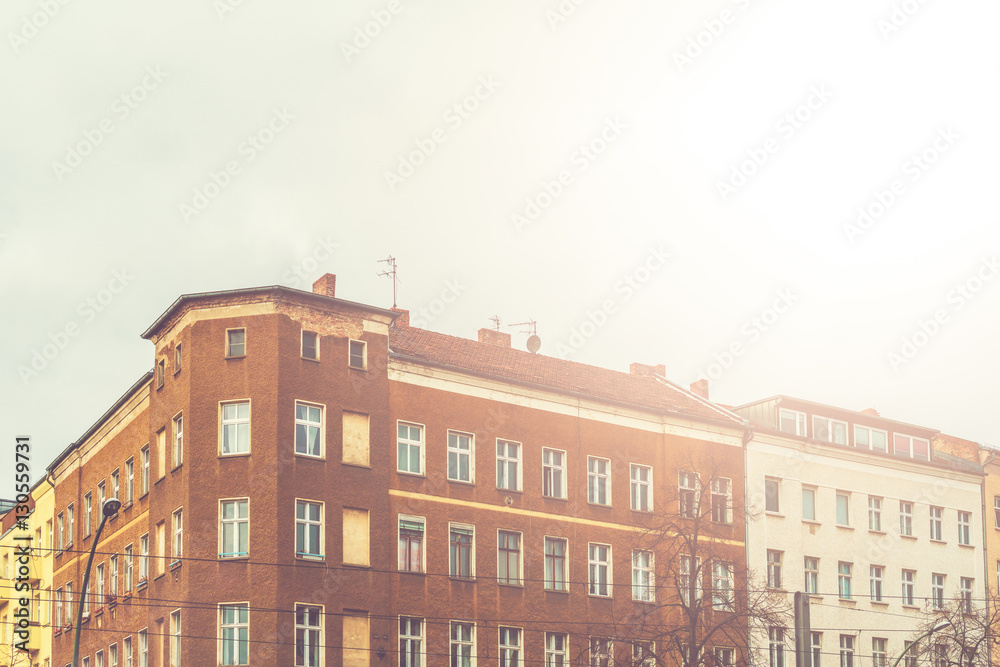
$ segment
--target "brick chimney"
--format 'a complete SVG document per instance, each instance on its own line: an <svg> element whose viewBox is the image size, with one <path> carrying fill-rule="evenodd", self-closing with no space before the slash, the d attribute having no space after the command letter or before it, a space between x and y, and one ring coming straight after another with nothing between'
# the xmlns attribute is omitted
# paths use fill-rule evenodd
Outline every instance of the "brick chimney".
<svg viewBox="0 0 1000 667"><path fill-rule="evenodd" d="M478 332L478 342L504 348L511 348L511 334L486 328L481 328Z"/></svg>
<svg viewBox="0 0 1000 667"><path fill-rule="evenodd" d="M331 297L335 297L336 274L325 274L313 283L313 292L319 294Z"/></svg>
<svg viewBox="0 0 1000 667"><path fill-rule="evenodd" d="M698 380L690 385L690 391L694 394L701 397L706 400L709 400L709 383L708 379L703 378Z"/></svg>
<svg viewBox="0 0 1000 667"><path fill-rule="evenodd" d="M862 409L861 414L863 414L878 417L880 416L878 412L875 408L867 408L863 410Z"/></svg>
<svg viewBox="0 0 1000 667"><path fill-rule="evenodd" d="M393 306L390 310L399 314L393 321L393 326L398 327L409 327L409 311L405 309L401 309Z"/></svg>
<svg viewBox="0 0 1000 667"><path fill-rule="evenodd" d="M653 377L654 373L664 378L666 374L664 364L660 364L655 366L635 362L630 365L630 374L633 375L645 377Z"/></svg>

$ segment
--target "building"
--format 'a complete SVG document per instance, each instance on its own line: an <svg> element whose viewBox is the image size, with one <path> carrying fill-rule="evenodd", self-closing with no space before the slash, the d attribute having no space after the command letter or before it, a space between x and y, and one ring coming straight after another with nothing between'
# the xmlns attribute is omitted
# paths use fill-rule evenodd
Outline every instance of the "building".
<svg viewBox="0 0 1000 667"><path fill-rule="evenodd" d="M154 344L153 371L142 376L102 417L48 467L54 487L53 658L57 666L71 659L74 605L85 604L81 663L97 666L446 664L530 663L652 664L650 653L679 664L680 599L702 605L727 630L706 646L723 665L745 662L747 622L739 617L735 592L744 588L746 525L737 509L743 496L743 420L663 378L664 369L635 363L627 374L511 349L509 335L484 329L474 341L409 327L407 311L383 309L336 298L334 276L327 274L308 292L278 286L183 295L142 334ZM98 527L103 499L115 497L124 504L101 534L89 591L81 591L86 556ZM677 535L698 524L705 556L685 560Z"/></svg>

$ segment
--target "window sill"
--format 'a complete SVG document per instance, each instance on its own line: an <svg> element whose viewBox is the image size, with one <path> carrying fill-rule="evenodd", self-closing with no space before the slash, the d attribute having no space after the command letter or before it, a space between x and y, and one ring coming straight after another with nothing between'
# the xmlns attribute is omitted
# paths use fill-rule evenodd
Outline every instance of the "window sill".
<svg viewBox="0 0 1000 667"><path fill-rule="evenodd" d="M320 461L326 461L325 455L316 455L295 451L294 454L297 457L304 459L308 459Z"/></svg>
<svg viewBox="0 0 1000 667"><path fill-rule="evenodd" d="M960 548L971 549L969 550L975 549L975 545L959 543L958 545Z"/></svg>
<svg viewBox="0 0 1000 667"><path fill-rule="evenodd" d="M816 526L823 525L818 521L814 519L807 519L803 518L801 523L803 523L814 525L818 525Z"/></svg>
<svg viewBox="0 0 1000 667"><path fill-rule="evenodd" d="M321 362L319 358L317 358L309 357L300 355L300 359L317 363Z"/></svg>
<svg viewBox="0 0 1000 667"><path fill-rule="evenodd" d="M785 515L779 512L775 511L765 511L765 515L774 517L779 518L785 518Z"/></svg>
<svg viewBox="0 0 1000 667"><path fill-rule="evenodd" d="M146 492L141 494L138 499L141 501L147 497L149 492L147 490Z"/></svg>
<svg viewBox="0 0 1000 667"><path fill-rule="evenodd" d="M144 590L148 585L148 581L141 581L136 584L136 592L138 592Z"/></svg>
<svg viewBox="0 0 1000 667"><path fill-rule="evenodd" d="M836 524L837 529L842 529L852 531L856 530L853 526L840 524Z"/></svg>
<svg viewBox="0 0 1000 667"><path fill-rule="evenodd" d="M883 535L881 536L887 535L887 531L869 529L868 532L873 535Z"/></svg>
<svg viewBox="0 0 1000 667"><path fill-rule="evenodd" d="M596 507L608 509L612 509L612 505L609 503L605 504L603 503L599 503L588 501L588 505L592 507Z"/></svg>
<svg viewBox="0 0 1000 667"><path fill-rule="evenodd" d="M173 467L170 472L173 473L179 469L183 466L183 463L179 463Z"/></svg>
<svg viewBox="0 0 1000 667"><path fill-rule="evenodd" d="M227 360L242 359L246 358L246 357L245 353L240 355L226 355L225 358Z"/></svg>
<svg viewBox="0 0 1000 667"><path fill-rule="evenodd" d="M229 458L250 457L250 452L248 451L246 452L222 453L221 451L218 455L218 458Z"/></svg>
<svg viewBox="0 0 1000 667"><path fill-rule="evenodd" d="M523 489L517 488L518 489L513 489L497 487L496 490L500 492L507 493L513 493L522 494L524 493Z"/></svg>
<svg viewBox="0 0 1000 667"><path fill-rule="evenodd" d="M372 470L372 467L369 463L368 465L364 464L347 462L341 461L342 465L354 468L362 469L367 470Z"/></svg>
<svg viewBox="0 0 1000 667"><path fill-rule="evenodd" d="M220 554L218 558L219 562L242 561L248 561L249 557L249 554L231 555L224 555Z"/></svg>
<svg viewBox="0 0 1000 667"><path fill-rule="evenodd" d="M588 597L598 599L603 599L610 600L612 599L612 595L608 594L609 595L602 595L590 593L588 593Z"/></svg>
<svg viewBox="0 0 1000 667"><path fill-rule="evenodd" d="M341 566L354 569L363 570L369 570L373 567L369 564L363 564L343 562L342 561Z"/></svg>
<svg viewBox="0 0 1000 667"><path fill-rule="evenodd" d="M523 583L507 583L499 581L498 580L497 585L509 589L519 589L523 591L524 587Z"/></svg>
<svg viewBox="0 0 1000 667"><path fill-rule="evenodd" d="M132 508L133 504L134 503L130 501L127 503L122 505L122 506L119 511L124 511Z"/></svg>
<svg viewBox="0 0 1000 667"><path fill-rule="evenodd" d="M321 554L296 554L295 557L297 561L304 562L323 563L325 560L325 556Z"/></svg>
<svg viewBox="0 0 1000 667"><path fill-rule="evenodd" d="M551 500L566 501L569 499L566 497L559 497L543 495L543 497L542 495L543 500Z"/></svg>
<svg viewBox="0 0 1000 667"><path fill-rule="evenodd" d="M838 598L838 602L843 605L852 606L856 606L858 600L847 598Z"/></svg>
<svg viewBox="0 0 1000 667"><path fill-rule="evenodd" d="M933 544L947 545L947 542L943 540L930 539L929 541Z"/></svg>
<svg viewBox="0 0 1000 667"><path fill-rule="evenodd" d="M468 486L475 486L474 480L462 480L447 478L447 481L450 483L460 484Z"/></svg>
<svg viewBox="0 0 1000 667"><path fill-rule="evenodd" d="M922 611L922 608L918 606L914 605L907 604L903 604L902 607L904 609L914 611Z"/></svg>
<svg viewBox="0 0 1000 667"><path fill-rule="evenodd" d="M917 537L913 535L908 535L900 534L899 537L910 540L917 541Z"/></svg>
<svg viewBox="0 0 1000 667"><path fill-rule="evenodd" d="M889 602L871 600L870 603L873 606L880 608L888 608L889 606Z"/></svg>
<svg viewBox="0 0 1000 667"><path fill-rule="evenodd" d="M475 577L462 577L451 575L448 577L453 581L457 582L470 583L475 583L476 580Z"/></svg>
<svg viewBox="0 0 1000 667"><path fill-rule="evenodd" d="M158 574L153 578L153 581L156 581L165 576L166 572L162 572Z"/></svg>
<svg viewBox="0 0 1000 667"><path fill-rule="evenodd" d="M174 559L169 565L169 569L173 571L181 567L183 562L179 559Z"/></svg>
<svg viewBox="0 0 1000 667"><path fill-rule="evenodd" d="M569 595L570 591L567 589L545 588L544 591L546 593L555 593L565 595Z"/></svg>
<svg viewBox="0 0 1000 667"><path fill-rule="evenodd" d="M425 571L398 570L396 570L401 574L418 575L422 576L427 575Z"/></svg>
<svg viewBox="0 0 1000 667"><path fill-rule="evenodd" d="M358 371L362 372L366 372L369 370L365 367L361 367L353 366L349 365L349 369Z"/></svg>
<svg viewBox="0 0 1000 667"><path fill-rule="evenodd" d="M397 474L408 477L426 478L426 474L419 472L414 472L397 469Z"/></svg>

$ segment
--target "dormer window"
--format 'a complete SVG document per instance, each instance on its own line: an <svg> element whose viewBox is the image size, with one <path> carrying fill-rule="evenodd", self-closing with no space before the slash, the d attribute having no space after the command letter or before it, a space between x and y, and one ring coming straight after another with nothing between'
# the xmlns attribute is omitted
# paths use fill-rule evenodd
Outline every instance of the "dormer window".
<svg viewBox="0 0 1000 667"><path fill-rule="evenodd" d="M781 408L779 411L779 430L799 436L806 436L806 417L805 413Z"/></svg>

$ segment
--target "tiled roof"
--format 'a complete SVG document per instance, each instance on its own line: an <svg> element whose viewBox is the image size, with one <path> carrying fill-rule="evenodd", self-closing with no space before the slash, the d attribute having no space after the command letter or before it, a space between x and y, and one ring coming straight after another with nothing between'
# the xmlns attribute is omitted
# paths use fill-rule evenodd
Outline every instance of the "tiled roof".
<svg viewBox="0 0 1000 667"><path fill-rule="evenodd" d="M391 355L520 383L535 385L553 390L585 395L595 399L636 406L658 412L678 413L687 417L741 426L742 420L676 386L652 377L635 375L447 335L407 326L390 327L389 346Z"/></svg>

